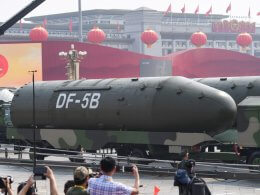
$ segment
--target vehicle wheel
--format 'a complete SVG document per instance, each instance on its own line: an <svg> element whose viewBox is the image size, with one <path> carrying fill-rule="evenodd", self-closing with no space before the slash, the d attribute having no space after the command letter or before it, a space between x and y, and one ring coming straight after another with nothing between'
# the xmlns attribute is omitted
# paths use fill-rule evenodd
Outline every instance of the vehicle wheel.
<svg viewBox="0 0 260 195"><path fill-rule="evenodd" d="M43 155L36 155L36 160L44 160L45 156ZM30 161L31 160L33 160L33 154L29 154Z"/></svg>
<svg viewBox="0 0 260 195"><path fill-rule="evenodd" d="M125 150L119 149L121 150L117 149L116 152L118 156L124 156L122 157L130 156L131 151Z"/></svg>
<svg viewBox="0 0 260 195"><path fill-rule="evenodd" d="M130 156L132 157L141 158L148 158L147 153L146 155L145 151L143 151L140 149L133 149L131 152ZM131 160L131 163L140 164L148 164L151 162L149 161L135 160Z"/></svg>
<svg viewBox="0 0 260 195"><path fill-rule="evenodd" d="M30 152L29 156L30 160L33 160L34 159L33 148L30 148L29 152ZM36 160L44 160L45 156L46 155L36 155ZM36 153L40 153L42 151L36 150Z"/></svg>
<svg viewBox="0 0 260 195"><path fill-rule="evenodd" d="M260 151L255 151L257 152L253 152L249 157L247 160L247 164L258 165L260 165ZM257 168L251 168L254 169L259 169Z"/></svg>
<svg viewBox="0 0 260 195"><path fill-rule="evenodd" d="M85 162L85 159L75 158L70 158L68 159L72 162L83 163Z"/></svg>
<svg viewBox="0 0 260 195"><path fill-rule="evenodd" d="M251 154L247 160L247 164L253 164L260 165L260 160L259 162L260 158L260 151L255 151L257 152L254 152Z"/></svg>
<svg viewBox="0 0 260 195"><path fill-rule="evenodd" d="M45 156L43 155L36 155L36 159L39 160L44 160Z"/></svg>
<svg viewBox="0 0 260 195"><path fill-rule="evenodd" d="M69 160L72 162L82 163L85 162L85 159L80 157L82 156L78 153L69 153L69 155L72 155L76 157L69 157Z"/></svg>

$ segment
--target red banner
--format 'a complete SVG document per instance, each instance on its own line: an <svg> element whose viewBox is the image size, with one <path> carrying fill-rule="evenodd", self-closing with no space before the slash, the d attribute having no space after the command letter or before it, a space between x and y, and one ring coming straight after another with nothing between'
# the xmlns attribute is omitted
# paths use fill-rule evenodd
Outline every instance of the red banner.
<svg viewBox="0 0 260 195"><path fill-rule="evenodd" d="M255 33L255 23L253 23L242 21L233 20L229 21L225 20L221 22L216 22L212 24L212 32L220 32L241 33L246 32L251 33Z"/></svg>

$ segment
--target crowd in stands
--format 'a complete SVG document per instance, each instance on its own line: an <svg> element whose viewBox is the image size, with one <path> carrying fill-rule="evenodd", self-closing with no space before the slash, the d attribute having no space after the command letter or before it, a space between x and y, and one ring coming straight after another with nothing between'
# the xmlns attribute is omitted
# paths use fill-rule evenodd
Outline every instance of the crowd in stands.
<svg viewBox="0 0 260 195"><path fill-rule="evenodd" d="M112 178L116 171L116 161L111 157L106 157L101 160L100 165L100 173L94 175L91 169L83 166L80 166L75 169L73 175L74 179L66 182L64 186L64 194L69 195L134 195L139 193L139 174L137 166L133 165L132 170L135 179L133 187L130 187L118 182L115 182ZM20 183L17 189L17 195L33 195L38 194L34 184L35 184L34 176L32 174L26 182ZM51 168L46 165L46 172L44 175L48 178L50 185L50 195L59 195L56 181L55 176ZM11 195L15 194L8 179L3 181L6 188L0 189L0 195L4 194Z"/></svg>

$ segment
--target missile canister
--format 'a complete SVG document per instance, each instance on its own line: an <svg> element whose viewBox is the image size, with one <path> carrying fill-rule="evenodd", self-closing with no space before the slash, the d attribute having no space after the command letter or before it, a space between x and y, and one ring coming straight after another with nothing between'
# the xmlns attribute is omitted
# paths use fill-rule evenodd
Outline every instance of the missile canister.
<svg viewBox="0 0 260 195"><path fill-rule="evenodd" d="M211 87L224 91L230 95L234 100L237 105L247 97L250 96L260 96L260 77L258 76L243 76L241 77L226 77L206 78L202 78L194 79L194 80Z"/></svg>
<svg viewBox="0 0 260 195"><path fill-rule="evenodd" d="M236 105L232 98L226 93L191 80L183 77L147 77L145 78L103 79L99 79L68 81L44 81L35 83L35 116L37 128L44 128L98 130L158 131L167 132L206 132L210 134L215 134L230 127L233 123L236 113ZM28 128L32 127L33 114L33 88L31 83L20 88L15 95L11 107L11 118L14 126L22 128Z"/></svg>

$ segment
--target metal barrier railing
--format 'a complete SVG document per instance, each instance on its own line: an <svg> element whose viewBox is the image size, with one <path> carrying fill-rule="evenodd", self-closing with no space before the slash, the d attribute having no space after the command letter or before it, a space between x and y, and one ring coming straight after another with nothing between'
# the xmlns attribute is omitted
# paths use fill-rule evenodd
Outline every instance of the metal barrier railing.
<svg viewBox="0 0 260 195"><path fill-rule="evenodd" d="M74 159L74 162L68 163L70 162L61 161L59 162L51 160L45 161L37 161L38 164L45 165L49 165L58 167L71 168L84 164L90 167L98 168L99 162L103 157L108 156L113 156L117 161L119 167L128 166L132 163L134 163L138 165L140 172L150 173L157 174L168 174L172 175L175 173L177 165L179 161L140 158L127 156L119 156L115 154L88 153L84 152L75 151L44 148L36 147L36 155L60 157ZM260 178L260 165L237 164L219 163L200 162L196 162L196 167L204 168L204 170L195 170L199 175L203 175L209 177L221 177L221 175L225 178L248 179L252 178L253 179ZM22 148L26 148L26 150L16 150L8 148L0 148L0 153L13 153L18 154L18 157L14 158L10 158L10 156L6 158L2 158L1 163L6 164L11 161L13 165L31 165L32 161L28 159L19 158L19 153L21 158L24 155L33 155L33 152L27 151L33 148L31 147L26 147L22 146ZM168 167L170 162L173 167ZM13 147L20 147L15 145L10 146ZM143 164L139 164L140 161Z"/></svg>

